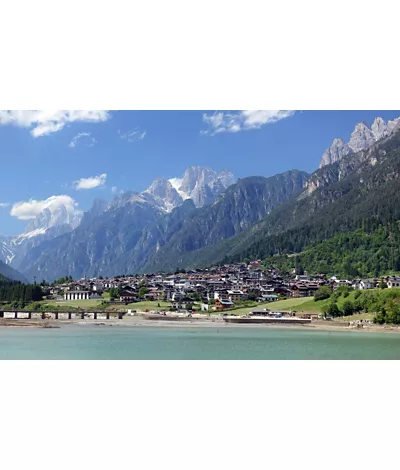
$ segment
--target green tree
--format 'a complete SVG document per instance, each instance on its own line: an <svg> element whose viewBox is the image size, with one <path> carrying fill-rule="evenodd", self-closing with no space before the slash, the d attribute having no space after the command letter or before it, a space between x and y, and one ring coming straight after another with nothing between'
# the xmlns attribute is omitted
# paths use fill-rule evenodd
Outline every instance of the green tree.
<svg viewBox="0 0 400 470"><path fill-rule="evenodd" d="M330 297L332 293L332 289L328 286L322 286L315 292L314 297L314 301L324 300L330 298Z"/></svg>
<svg viewBox="0 0 400 470"><path fill-rule="evenodd" d="M340 315L340 310L337 304L333 302L329 304L327 312L329 316L336 317Z"/></svg>
<svg viewBox="0 0 400 470"><path fill-rule="evenodd" d="M382 308L381 311L376 314L373 321L378 324L382 324L386 323L386 309L384 308Z"/></svg>
<svg viewBox="0 0 400 470"><path fill-rule="evenodd" d="M110 300L114 300L120 296L120 289L118 288L110 288L109 290Z"/></svg>
<svg viewBox="0 0 400 470"><path fill-rule="evenodd" d="M140 288L138 292L139 298L144 298L145 294L146 294L150 291L149 290L147 287L144 286L140 287Z"/></svg>
<svg viewBox="0 0 400 470"><path fill-rule="evenodd" d="M354 312L354 307L352 302L348 300L344 302L343 307L343 313L345 316L349 316L353 314Z"/></svg>

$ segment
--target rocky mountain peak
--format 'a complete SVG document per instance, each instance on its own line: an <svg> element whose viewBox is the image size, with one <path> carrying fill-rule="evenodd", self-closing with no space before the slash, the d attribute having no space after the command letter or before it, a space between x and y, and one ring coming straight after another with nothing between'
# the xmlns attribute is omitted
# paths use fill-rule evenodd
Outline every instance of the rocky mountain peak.
<svg viewBox="0 0 400 470"><path fill-rule="evenodd" d="M371 129L374 135L376 141L388 135L389 132L388 127L385 121L380 117L376 117L371 127Z"/></svg>
<svg viewBox="0 0 400 470"><path fill-rule="evenodd" d="M339 138L335 138L331 146L325 150L322 157L321 162L319 167L322 168L323 166L331 164L339 160L344 156L348 154L351 150L348 144L345 143L343 139Z"/></svg>
<svg viewBox="0 0 400 470"><path fill-rule="evenodd" d="M196 206L199 207L214 202L216 197L228 187L235 182L233 175L229 170L223 170L220 174L208 167L194 166L190 166L186 170L182 178L172 178L168 180L161 177L156 179L148 189L141 194L150 201L154 203L164 210L169 211L178 206L186 199L192 199Z"/></svg>
<svg viewBox="0 0 400 470"><path fill-rule="evenodd" d="M44 233L48 229L54 227L59 227L63 225L68 225L74 230L80 223L82 219L83 213L79 211L69 211L65 205L61 205L56 207L47 207L32 220L27 226L23 234Z"/></svg>
<svg viewBox="0 0 400 470"><path fill-rule="evenodd" d="M348 145L353 152L357 152L368 148L376 141L375 136L371 129L367 126L365 122L361 122L356 125L354 130L351 135L350 140Z"/></svg>
<svg viewBox="0 0 400 470"><path fill-rule="evenodd" d="M174 188L170 181L162 177L160 177L155 180L147 190L142 193L142 195L147 196L151 196L152 202L156 203L159 207L169 212L183 202L183 198L179 195L178 191Z"/></svg>
<svg viewBox="0 0 400 470"><path fill-rule="evenodd" d="M400 117L392 121L385 122L384 119L378 116L374 121L370 129L365 122L357 123L348 143L346 143L341 139L335 139L330 147L323 152L319 168L321 168L332 163L334 163L342 158L350 152L357 152L368 149L376 142L383 138L388 136L400 128Z"/></svg>
<svg viewBox="0 0 400 470"><path fill-rule="evenodd" d="M393 120L389 120L387 125L389 133L392 133L400 129L400 117Z"/></svg>

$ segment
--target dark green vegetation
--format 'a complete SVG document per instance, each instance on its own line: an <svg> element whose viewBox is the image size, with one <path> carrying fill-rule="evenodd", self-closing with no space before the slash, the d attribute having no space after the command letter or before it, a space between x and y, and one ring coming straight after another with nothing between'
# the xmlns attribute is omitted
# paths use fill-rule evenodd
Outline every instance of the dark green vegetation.
<svg viewBox="0 0 400 470"><path fill-rule="evenodd" d="M29 302L42 300L43 296L42 288L38 285L24 284L18 281L12 281L8 280L4 279L0 279L0 302L9 303L17 302L16 307L22 306Z"/></svg>
<svg viewBox="0 0 400 470"><path fill-rule="evenodd" d="M400 271L400 227L398 222L388 222L384 225L380 225L376 220L377 229L373 230L373 223L368 229L364 227L352 232L339 234L327 240L306 247L301 253L294 255L276 255L265 259L266 266L274 266L284 273L289 273L294 267L298 273L305 270L309 272L331 275L347 278L368 278Z"/></svg>
<svg viewBox="0 0 400 470"><path fill-rule="evenodd" d="M399 227L397 222L400 218L400 132L390 138L384 139L366 151L350 154L333 164L316 171L306 184L303 193L282 204L248 230L205 249L184 256L185 266L200 267L209 264L241 261L245 259L266 259L268 263L288 271L294 267L306 269L310 272L322 272L352 277L379 275L400 269L399 243Z"/></svg>
<svg viewBox="0 0 400 470"><path fill-rule="evenodd" d="M53 285L63 284L72 282L73 280L72 276L66 276L58 279L54 280Z"/></svg>
<svg viewBox="0 0 400 470"><path fill-rule="evenodd" d="M356 314L369 313L373 314L374 322L381 324L385 323L392 324L400 324L400 288L384 289L357 290L355 291L347 287L341 287L331 293L329 297L325 297L329 289L325 287L321 287L316 293L314 297L315 303L324 314L334 317L345 316L350 316Z"/></svg>

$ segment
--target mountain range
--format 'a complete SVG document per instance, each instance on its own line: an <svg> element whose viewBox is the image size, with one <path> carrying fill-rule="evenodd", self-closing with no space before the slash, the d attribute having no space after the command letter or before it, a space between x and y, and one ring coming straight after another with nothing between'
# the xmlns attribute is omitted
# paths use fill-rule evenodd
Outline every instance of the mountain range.
<svg viewBox="0 0 400 470"><path fill-rule="evenodd" d="M108 202L97 199L90 210L82 214L71 214L66 208L46 209L30 222L23 234L15 237L0 237L0 275L51 280L67 275L77 278L84 276L106 276L139 272L172 271L252 258L263 258L285 254L296 257L311 245L317 245L340 234L368 227L375 229L379 224L400 219L400 118L387 122L378 116L370 128L364 123L357 123L348 143L337 137L323 153L319 169L311 174L297 170L288 171L271 177L253 176L236 180L228 169L218 173L207 167L189 167L181 178L158 178L142 193L128 191ZM4 267L15 270L4 274ZM15 274L18 269L23 275Z"/></svg>
<svg viewBox="0 0 400 470"><path fill-rule="evenodd" d="M376 142L396 132L400 127L400 118L397 118L386 123L381 117L376 117L370 129L365 122L358 123L351 135L349 142L347 143L341 138L335 138L329 148L325 149L320 164L319 168L334 163L350 153L356 153L369 148Z"/></svg>

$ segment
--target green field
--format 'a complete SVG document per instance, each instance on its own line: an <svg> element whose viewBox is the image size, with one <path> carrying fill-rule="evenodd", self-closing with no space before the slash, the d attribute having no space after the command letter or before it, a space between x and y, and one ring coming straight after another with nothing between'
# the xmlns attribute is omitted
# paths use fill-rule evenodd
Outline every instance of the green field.
<svg viewBox="0 0 400 470"><path fill-rule="evenodd" d="M53 305L57 305L65 307L68 306L78 308L78 307L83 308L90 308L97 307L101 308L101 300L97 299L90 299L86 300L68 300L70 301L62 300L63 301L47 300L43 301L44 304Z"/></svg>
<svg viewBox="0 0 400 470"><path fill-rule="evenodd" d="M350 316L340 316L333 319L333 321L346 321L365 320L373 320L375 315L374 313L368 313L362 312L364 313L357 313Z"/></svg>
<svg viewBox="0 0 400 470"><path fill-rule="evenodd" d="M132 303L127 305L123 304L116 304L106 307L110 310L114 309L123 310L131 309L140 311L151 310L166 310L171 306L171 302L153 301L145 301L141 302ZM68 300L70 301L62 300L58 301L50 300L46 300L42 302L49 305L56 305L64 307L82 308L85 309L93 308L97 308L101 310L105 308L105 306L101 304L102 301L98 299L89 300Z"/></svg>
<svg viewBox="0 0 400 470"><path fill-rule="evenodd" d="M171 306L171 302L157 301L142 301L140 302L132 303L125 306L124 304L123 308L126 309L132 309L137 311L156 310L160 311L164 310L168 310ZM157 306L160 305L160 307Z"/></svg>
<svg viewBox="0 0 400 470"><path fill-rule="evenodd" d="M285 300L281 300L276 302L270 302L258 303L253 306L249 306L241 308L236 309L232 309L226 310L226 313L237 315L244 315L250 312L256 308L263 308L271 310L288 310L301 311L303 304L308 303L312 297L307 297L305 298L293 298ZM210 312L215 314L219 314L222 312ZM316 311L315 309L312 311Z"/></svg>
<svg viewBox="0 0 400 470"><path fill-rule="evenodd" d="M298 298L291 298L284 300L279 301L273 304L277 310L292 310L298 312L302 311L307 312L320 312L315 307L315 303L312 297L302 297Z"/></svg>

